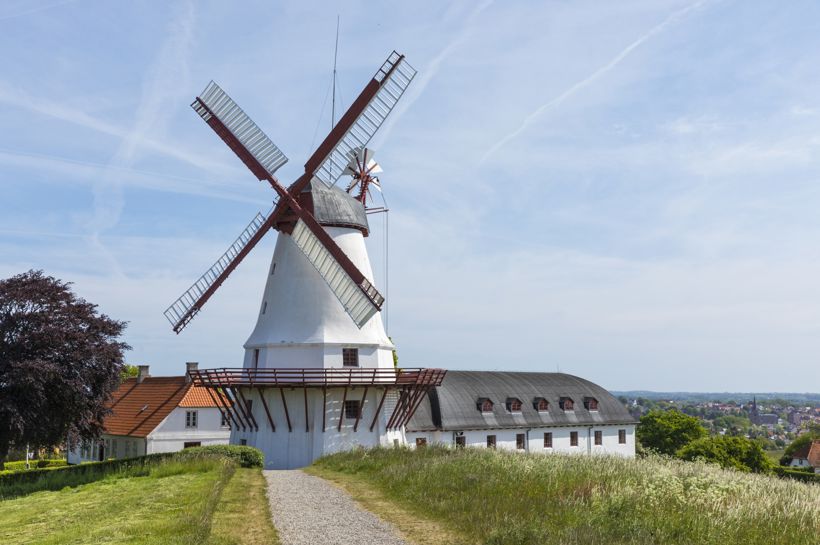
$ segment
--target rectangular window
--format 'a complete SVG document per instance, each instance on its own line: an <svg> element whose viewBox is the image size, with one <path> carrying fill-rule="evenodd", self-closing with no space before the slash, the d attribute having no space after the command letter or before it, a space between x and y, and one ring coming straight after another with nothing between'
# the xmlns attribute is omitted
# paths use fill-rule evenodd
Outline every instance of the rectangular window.
<svg viewBox="0 0 820 545"><path fill-rule="evenodd" d="M253 360L253 367L254 369L258 369L259 365L259 360L260 350L258 349L254 349Z"/></svg>
<svg viewBox="0 0 820 545"><path fill-rule="evenodd" d="M426 447L427 445L427 439L423 437L418 437L420 438L416 438L415 443L417 448Z"/></svg>
<svg viewBox="0 0 820 545"><path fill-rule="evenodd" d="M114 439L112 441L112 450L111 457L115 458L119 458L119 444L118 440Z"/></svg>
<svg viewBox="0 0 820 545"><path fill-rule="evenodd" d="M618 431L618 438L619 444L626 444L626 431L625 429L621 429L619 430Z"/></svg>
<svg viewBox="0 0 820 545"><path fill-rule="evenodd" d="M263 315L266 314L267 304L267 303L265 300L263 303L262 313Z"/></svg>
<svg viewBox="0 0 820 545"><path fill-rule="evenodd" d="M197 442L184 442L184 446L183 447L184 449L201 446L201 442Z"/></svg>
<svg viewBox="0 0 820 545"><path fill-rule="evenodd" d="M550 432L545 432L544 435L544 448L552 448L553 444L553 440L552 433Z"/></svg>
<svg viewBox="0 0 820 545"><path fill-rule="evenodd" d="M461 448L465 447L466 445L466 437L462 435L460 436L456 436L456 447Z"/></svg>
<svg viewBox="0 0 820 545"><path fill-rule="evenodd" d="M342 348L343 367L359 367L359 359L358 348Z"/></svg>
<svg viewBox="0 0 820 545"><path fill-rule="evenodd" d="M521 433L517 434L516 435L516 448L519 450L524 450L525 448L526 438L525 434Z"/></svg>
<svg viewBox="0 0 820 545"><path fill-rule="evenodd" d="M487 435L486 442L487 448L496 448L496 435Z"/></svg>
<svg viewBox="0 0 820 545"><path fill-rule="evenodd" d="M598 430L594 431L594 444L599 446L602 445L602 431Z"/></svg>
<svg viewBox="0 0 820 545"><path fill-rule="evenodd" d="M356 419L360 417L360 400L346 400L344 406L344 417L347 419Z"/></svg>
<svg viewBox="0 0 820 545"><path fill-rule="evenodd" d="M193 410L191 411L186 411L185 420L185 428L197 428L198 422L197 424L198 416L198 411Z"/></svg>
<svg viewBox="0 0 820 545"><path fill-rule="evenodd" d="M570 432L570 446L574 446L577 447L578 445L578 432L576 431L572 431L574 432Z"/></svg>
<svg viewBox="0 0 820 545"><path fill-rule="evenodd" d="M245 446L247 445L247 439L240 439L240 445Z"/></svg>

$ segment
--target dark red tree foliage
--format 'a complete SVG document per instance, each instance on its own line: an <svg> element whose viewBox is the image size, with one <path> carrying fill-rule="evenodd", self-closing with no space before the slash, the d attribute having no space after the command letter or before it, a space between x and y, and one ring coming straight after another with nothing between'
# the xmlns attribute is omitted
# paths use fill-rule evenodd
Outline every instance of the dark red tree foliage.
<svg viewBox="0 0 820 545"><path fill-rule="evenodd" d="M46 275L41 271L29 271L0 281L0 470L11 446L28 443L33 447L45 447L59 444L66 439L92 439L99 436L106 411L105 405L118 385L123 364L123 352L131 348L119 339L127 324L98 313L97 306L78 297L71 291L70 284Z"/></svg>

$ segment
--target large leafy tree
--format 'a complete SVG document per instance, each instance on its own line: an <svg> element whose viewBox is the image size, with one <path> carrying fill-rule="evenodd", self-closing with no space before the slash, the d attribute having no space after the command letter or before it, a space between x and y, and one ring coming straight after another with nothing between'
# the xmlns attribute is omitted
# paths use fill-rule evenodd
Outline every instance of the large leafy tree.
<svg viewBox="0 0 820 545"><path fill-rule="evenodd" d="M674 455L685 445L695 440L707 436L707 431L700 423L698 418L684 414L676 410L653 410L641 417L637 432L637 437L643 447L663 454Z"/></svg>
<svg viewBox="0 0 820 545"><path fill-rule="evenodd" d="M93 438L99 436L106 411L105 405L118 385L123 364L123 352L131 347L119 340L126 324L98 313L96 306L76 296L70 289L70 284L46 275L41 271L31 271L0 281L0 470L12 444L30 443L34 446L52 446L67 438Z"/></svg>
<svg viewBox="0 0 820 545"><path fill-rule="evenodd" d="M743 471L750 471L758 473L770 470L772 464L758 443L744 437L726 436L712 436L698 439L682 447L677 453L680 458L691 461L699 459L718 464L726 468L731 468Z"/></svg>

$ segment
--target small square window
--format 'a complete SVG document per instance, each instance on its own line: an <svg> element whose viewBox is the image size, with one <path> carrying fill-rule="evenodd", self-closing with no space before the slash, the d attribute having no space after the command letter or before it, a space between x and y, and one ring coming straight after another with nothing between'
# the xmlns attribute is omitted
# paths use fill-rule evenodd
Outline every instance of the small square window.
<svg viewBox="0 0 820 545"><path fill-rule="evenodd" d="M584 398L584 408L589 411L598 411L598 402L595 398L587 397L588 398Z"/></svg>
<svg viewBox="0 0 820 545"><path fill-rule="evenodd" d="M197 441L195 442L184 442L183 448L185 449L190 448L197 447L201 446L201 442Z"/></svg>
<svg viewBox="0 0 820 545"><path fill-rule="evenodd" d="M549 410L549 405L548 401L544 398L537 398L535 406L536 406L536 410L539 412L548 412Z"/></svg>
<svg viewBox="0 0 820 545"><path fill-rule="evenodd" d="M456 436L456 440L455 443L457 448L464 448L466 445L466 437L463 435L459 436Z"/></svg>
<svg viewBox="0 0 820 545"><path fill-rule="evenodd" d="M545 432L544 435L544 448L552 448L553 444L553 440L552 433L550 432Z"/></svg>
<svg viewBox="0 0 820 545"><path fill-rule="evenodd" d="M619 444L626 444L626 430L624 429L619 429L618 432Z"/></svg>
<svg viewBox="0 0 820 545"><path fill-rule="evenodd" d="M515 398L507 398L507 410L511 413L520 413L522 409L522 403L519 399Z"/></svg>
<svg viewBox="0 0 820 545"><path fill-rule="evenodd" d="M576 431L572 431L574 432L570 432L570 446L577 447L578 445L578 432Z"/></svg>
<svg viewBox="0 0 820 545"><path fill-rule="evenodd" d="M427 439L424 437L418 437L420 438L416 438L415 443L417 448L427 447Z"/></svg>
<svg viewBox="0 0 820 545"><path fill-rule="evenodd" d="M564 411L574 411L574 403L572 399L567 397L562 397L559 401L560 408Z"/></svg>
<svg viewBox="0 0 820 545"><path fill-rule="evenodd" d="M186 411L185 420L185 428L197 428L198 415L198 411Z"/></svg>
<svg viewBox="0 0 820 545"><path fill-rule="evenodd" d="M597 429L594 433L594 444L598 446L602 446L602 431L598 430Z"/></svg>
<svg viewBox="0 0 820 545"><path fill-rule="evenodd" d="M496 435L487 435L486 442L487 448L496 448Z"/></svg>
<svg viewBox="0 0 820 545"><path fill-rule="evenodd" d="M247 439L240 439L240 445L245 446L247 445Z"/></svg>
<svg viewBox="0 0 820 545"><path fill-rule="evenodd" d="M356 419L360 417L360 400L346 400L344 406L344 417L347 419Z"/></svg>
<svg viewBox="0 0 820 545"><path fill-rule="evenodd" d="M343 348L342 351L343 367L359 367L359 359L358 348Z"/></svg>
<svg viewBox="0 0 820 545"><path fill-rule="evenodd" d="M478 404L479 410L483 413L493 413L493 403L490 399L486 398L479 398Z"/></svg>

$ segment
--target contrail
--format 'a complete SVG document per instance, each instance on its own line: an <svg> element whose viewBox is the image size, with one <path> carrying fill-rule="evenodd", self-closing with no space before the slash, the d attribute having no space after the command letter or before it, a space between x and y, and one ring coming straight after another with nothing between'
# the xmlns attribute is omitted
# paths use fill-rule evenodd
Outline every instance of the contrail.
<svg viewBox="0 0 820 545"><path fill-rule="evenodd" d="M75 2L78 0L63 0L61 1L55 2L48 4L43 5L32 8L15 13L4 15L0 15L0 21L14 18L28 15L43 11L52 8Z"/></svg>
<svg viewBox="0 0 820 545"><path fill-rule="evenodd" d="M484 155L478 163L483 164L486 160L509 142L521 134L542 114L560 104L580 90L584 88L614 68L636 49L649 39L662 32L668 26L703 4L706 0L701 0L673 13L642 36L630 44L604 66L600 68L584 79L576 83L561 94L541 106L525 118L518 128L494 144Z"/></svg>
<svg viewBox="0 0 820 545"><path fill-rule="evenodd" d="M427 65L420 73L420 77L415 81L412 87L411 96L407 96L399 105L380 132L377 142L381 143L385 142L394 125L422 94L429 83L439 70L442 63L452 52L458 46L465 40L471 29L473 21L488 7L492 4L493 0L486 0L475 8L465 20L463 30L440 51Z"/></svg>

